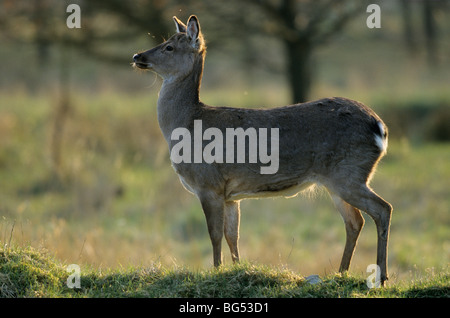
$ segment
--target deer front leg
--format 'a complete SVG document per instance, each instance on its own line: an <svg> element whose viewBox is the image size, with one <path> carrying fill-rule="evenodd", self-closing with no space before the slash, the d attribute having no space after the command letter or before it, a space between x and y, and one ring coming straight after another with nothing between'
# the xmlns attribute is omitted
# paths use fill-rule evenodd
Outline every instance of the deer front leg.
<svg viewBox="0 0 450 318"><path fill-rule="evenodd" d="M222 258L221 245L224 232L224 212L225 204L224 200L220 196L215 193L211 192L206 192L199 195L203 211L205 215L207 223L208 230L210 237L213 249L213 254L214 266L216 267L220 266L222 262Z"/></svg>
<svg viewBox="0 0 450 318"><path fill-rule="evenodd" d="M224 221L225 237L227 242L230 249L232 259L234 263L239 262L239 252L238 248L239 232L240 216L240 212L239 201L225 202L225 215Z"/></svg>

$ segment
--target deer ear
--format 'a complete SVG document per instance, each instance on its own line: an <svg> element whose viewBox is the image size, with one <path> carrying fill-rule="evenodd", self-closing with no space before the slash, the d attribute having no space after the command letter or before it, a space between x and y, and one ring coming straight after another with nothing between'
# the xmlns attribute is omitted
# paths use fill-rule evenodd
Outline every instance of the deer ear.
<svg viewBox="0 0 450 318"><path fill-rule="evenodd" d="M192 15L189 19L187 25L187 31L186 29L187 36L190 41L192 46L196 49L199 49L203 43L203 39L201 33L200 25L198 20L196 16Z"/></svg>
<svg viewBox="0 0 450 318"><path fill-rule="evenodd" d="M184 32L186 32L186 25L175 16L174 15L173 19L175 23L176 27L176 29L177 33Z"/></svg>

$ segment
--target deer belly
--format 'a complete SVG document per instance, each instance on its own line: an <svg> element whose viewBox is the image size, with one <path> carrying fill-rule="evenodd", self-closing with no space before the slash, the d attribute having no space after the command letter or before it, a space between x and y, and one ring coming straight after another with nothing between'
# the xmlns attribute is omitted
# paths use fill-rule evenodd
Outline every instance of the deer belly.
<svg viewBox="0 0 450 318"><path fill-rule="evenodd" d="M264 189L249 189L241 191L234 191L230 193L226 198L233 201L244 199L254 198L255 199L260 198L277 197L281 197L290 198L295 196L299 193L306 190L311 187L314 186L314 182L308 181L297 184L284 187L275 187Z"/></svg>

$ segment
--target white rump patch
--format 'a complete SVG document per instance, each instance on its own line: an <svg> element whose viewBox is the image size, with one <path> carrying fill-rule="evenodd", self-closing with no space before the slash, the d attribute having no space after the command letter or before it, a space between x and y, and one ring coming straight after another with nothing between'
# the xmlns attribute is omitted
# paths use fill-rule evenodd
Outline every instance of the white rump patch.
<svg viewBox="0 0 450 318"><path fill-rule="evenodd" d="M376 144L382 152L383 153L385 153L387 149L388 142L387 138L384 138L385 134L385 131L383 126L381 122L377 122L378 125L381 133L381 136L377 134L375 134L375 140Z"/></svg>

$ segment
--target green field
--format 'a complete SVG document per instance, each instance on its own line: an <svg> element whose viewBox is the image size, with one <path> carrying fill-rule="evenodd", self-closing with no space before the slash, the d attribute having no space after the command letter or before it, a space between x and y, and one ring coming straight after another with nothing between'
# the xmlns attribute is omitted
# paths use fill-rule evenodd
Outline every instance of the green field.
<svg viewBox="0 0 450 318"><path fill-rule="evenodd" d="M449 270L422 278L400 283L386 288L368 288L365 277L352 275L329 274L321 277L321 283L311 285L305 277L286 269L255 264L244 262L238 265L224 266L219 269L212 269L197 271L190 270L184 267L167 268L155 263L139 267L129 266L114 270L96 270L86 266L80 267L80 276L75 278L74 271L68 269L67 265L59 262L45 252L29 248L0 248L0 298L7 297L95 298L126 297L178 298L180 304L180 297L195 298L296 298L300 297L335 298L423 298L448 297L450 275ZM177 311L179 307L164 308L168 311Z"/></svg>
<svg viewBox="0 0 450 318"><path fill-rule="evenodd" d="M43 248L63 263L114 270L131 266L147 266L157 263L165 268L182 267L193 271L211 268L212 252L204 218L198 200L183 189L169 162L168 153L157 124L154 94L128 96L110 93L97 95L76 95L72 101L72 109L62 134L61 163L57 174L51 162L52 111L55 99L39 95L31 97L20 94L1 94L0 133L0 242L3 247L16 246ZM403 137L392 134L388 154L382 161L372 183L373 188L394 206L389 247L390 284L394 286L405 282L447 273L450 260L450 198L448 190L450 183L450 143ZM325 192L319 190L316 194L288 199L268 199L243 201L241 205L241 256L248 262L285 269L306 276L313 274L332 275L337 271L345 240L344 224ZM350 273L365 278L368 264L376 263L376 230L371 218L367 219L357 247ZM225 264L231 263L227 247L224 243ZM385 109L379 109L390 119L395 118ZM248 104L255 105L250 93Z"/></svg>

